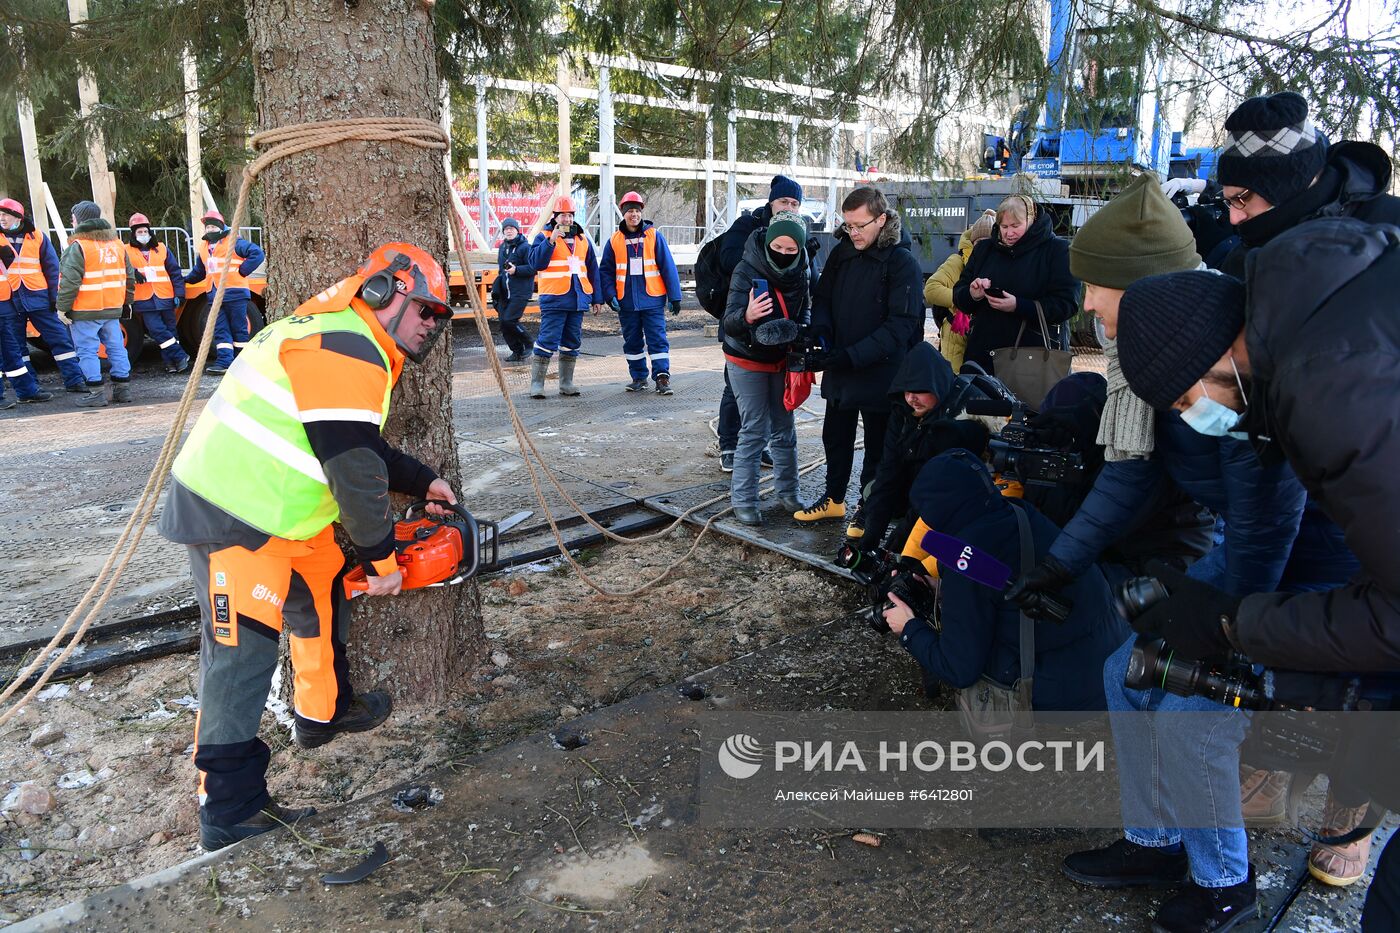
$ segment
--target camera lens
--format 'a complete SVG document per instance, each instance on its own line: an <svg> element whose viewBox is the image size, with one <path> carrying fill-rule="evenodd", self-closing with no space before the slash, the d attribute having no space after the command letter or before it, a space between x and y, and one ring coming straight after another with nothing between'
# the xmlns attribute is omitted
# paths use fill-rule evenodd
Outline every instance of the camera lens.
<svg viewBox="0 0 1400 933"><path fill-rule="evenodd" d="M1169 594L1165 586L1154 577L1137 577L1126 580L1118 589L1117 608L1123 617L1130 620L1136 618L1161 600L1166 598Z"/></svg>

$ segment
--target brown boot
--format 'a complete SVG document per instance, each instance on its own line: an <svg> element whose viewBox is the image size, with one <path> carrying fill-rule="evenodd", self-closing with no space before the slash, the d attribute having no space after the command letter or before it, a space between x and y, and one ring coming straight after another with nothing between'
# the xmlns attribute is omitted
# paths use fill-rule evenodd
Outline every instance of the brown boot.
<svg viewBox="0 0 1400 933"><path fill-rule="evenodd" d="M1279 826L1289 819L1288 806L1292 774L1283 770L1278 772L1252 768L1241 762L1240 771L1242 813L1245 827L1255 828Z"/></svg>
<svg viewBox="0 0 1400 933"><path fill-rule="evenodd" d="M1310 854L1308 865L1310 874L1325 884L1340 887L1351 885L1361 878L1368 863L1372 837L1368 835L1359 840L1345 845L1315 844ZM1351 808L1341 807L1329 791L1324 812L1322 836L1340 836L1359 826L1367 811L1367 805Z"/></svg>

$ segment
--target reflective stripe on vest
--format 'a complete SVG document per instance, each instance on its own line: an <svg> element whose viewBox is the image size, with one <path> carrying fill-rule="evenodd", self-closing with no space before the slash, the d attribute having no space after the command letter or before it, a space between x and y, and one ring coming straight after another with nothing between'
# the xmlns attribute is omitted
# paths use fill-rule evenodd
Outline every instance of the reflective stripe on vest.
<svg viewBox="0 0 1400 933"><path fill-rule="evenodd" d="M353 309L288 317L264 328L239 355L201 415L174 464L172 472L188 489L249 525L272 536L307 541L339 518L339 509L329 489L325 473L310 444L304 424L320 420L365 420L381 427L388 414L393 381L390 361L366 322ZM349 332L362 335L374 345L387 372L381 411L299 410L279 353L284 342L334 332Z"/></svg>
<svg viewBox="0 0 1400 933"><path fill-rule="evenodd" d="M666 294L666 286L660 274L656 259L656 232L654 227L647 227L642 238L643 245L641 261L646 293L651 296L658 297ZM631 257L627 247L627 236L619 229L612 236L611 243L615 266L616 294L619 299L625 295L626 280L630 270Z"/></svg>
<svg viewBox="0 0 1400 933"><path fill-rule="evenodd" d="M129 243L126 247L128 257L133 268L141 273L146 281L135 284L134 301L146 301L154 297L160 299L170 299L174 297L174 287L165 267L167 252L167 248L164 243L158 243L147 252Z"/></svg>
<svg viewBox="0 0 1400 933"><path fill-rule="evenodd" d="M2 259L0 261L0 301L8 301L12 296L12 287L9 278L8 271ZM0 239L0 243L5 242ZM7 377L10 374L6 373Z"/></svg>
<svg viewBox="0 0 1400 933"><path fill-rule="evenodd" d="M119 309L125 304L126 268L121 242L114 240L96 240L86 236L76 236L72 239L80 246L84 260L84 273L71 309L76 312L92 312Z"/></svg>
<svg viewBox="0 0 1400 933"><path fill-rule="evenodd" d="M577 275L582 291L586 294L592 294L592 286L589 278L586 260L589 245L585 237L579 236L574 238L574 246L571 253L566 239L556 243L549 263L546 268L537 274L537 280L541 294L560 295L569 293L572 288L572 278Z"/></svg>
<svg viewBox="0 0 1400 933"><path fill-rule="evenodd" d="M208 281L211 288L217 287L225 265L230 266L225 288L249 288L249 280L239 273L239 267L244 260L233 253L236 243L236 239L230 231L211 249L210 242L200 239L199 248L200 257L204 264Z"/></svg>
<svg viewBox="0 0 1400 933"><path fill-rule="evenodd" d="M40 238L34 231L25 235L15 262L8 268L8 280L12 289L16 289L23 285L26 289L36 292L46 291L48 287L40 259Z"/></svg>

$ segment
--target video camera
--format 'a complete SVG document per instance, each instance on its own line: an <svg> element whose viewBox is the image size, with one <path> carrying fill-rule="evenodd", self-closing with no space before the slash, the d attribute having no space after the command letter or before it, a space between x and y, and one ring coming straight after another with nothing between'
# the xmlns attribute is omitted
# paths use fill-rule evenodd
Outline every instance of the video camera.
<svg viewBox="0 0 1400 933"><path fill-rule="evenodd" d="M991 436L988 443L993 471L1014 478L1026 485L1052 486L1083 481L1085 474L1085 465L1080 452L1049 446L1038 438L1036 429L1027 423L1028 406L1019 400L990 399L973 399L966 403L966 413L982 416L1009 416L1010 420L998 433Z"/></svg>
<svg viewBox="0 0 1400 933"><path fill-rule="evenodd" d="M917 616L931 622L937 616L936 595L914 572L900 567L898 563L899 556L885 549L863 550L849 543L843 543L834 560L837 566L850 571L868 591L872 611L868 622L876 632L889 633L890 629L883 616L883 611L894 604L887 598L892 594L904 601Z"/></svg>

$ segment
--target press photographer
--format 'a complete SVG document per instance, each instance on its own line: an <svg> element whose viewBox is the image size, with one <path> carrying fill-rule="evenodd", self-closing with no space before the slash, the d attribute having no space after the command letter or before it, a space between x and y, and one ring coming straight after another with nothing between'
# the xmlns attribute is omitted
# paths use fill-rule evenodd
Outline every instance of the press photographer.
<svg viewBox="0 0 1400 933"><path fill-rule="evenodd" d="M1258 663L1287 670L1334 672L1400 672L1400 552L1395 543L1400 523L1400 491L1395 490L1394 471L1400 460L1400 436L1393 430L1400 379L1400 322L1392 303L1400 273L1400 228L1340 218L1313 220L1280 235L1249 257L1246 298L1233 279L1194 271L1149 278L1127 290L1120 313L1120 356L1132 389L1157 409L1174 409L1252 440L1265 463L1286 459L1321 508L1341 526L1361 569L1347 584L1330 592L1291 594L1272 592L1238 598L1207 587L1181 587L1133 622L1139 632L1163 638L1183 655L1207 659L1236 649ZM1363 929L1400 929L1400 849L1390 844L1381 857L1363 917ZM1396 736L1380 736L1367 750L1367 791L1384 805L1400 804L1394 781L1400 762ZM1298 706L1325 703L1327 677L1274 678L1274 698ZM1201 359L1202 334L1208 344L1227 347L1216 359Z"/></svg>

